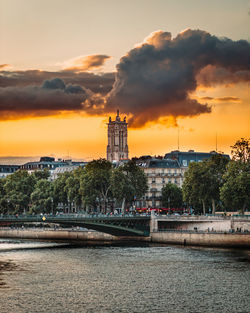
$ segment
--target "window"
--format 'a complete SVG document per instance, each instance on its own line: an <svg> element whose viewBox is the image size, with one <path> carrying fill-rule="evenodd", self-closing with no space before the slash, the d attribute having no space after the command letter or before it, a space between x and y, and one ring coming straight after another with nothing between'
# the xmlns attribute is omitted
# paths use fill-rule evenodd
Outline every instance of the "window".
<svg viewBox="0 0 250 313"><path fill-rule="evenodd" d="M183 160L183 162L182 160L183 166L187 166L187 160Z"/></svg>

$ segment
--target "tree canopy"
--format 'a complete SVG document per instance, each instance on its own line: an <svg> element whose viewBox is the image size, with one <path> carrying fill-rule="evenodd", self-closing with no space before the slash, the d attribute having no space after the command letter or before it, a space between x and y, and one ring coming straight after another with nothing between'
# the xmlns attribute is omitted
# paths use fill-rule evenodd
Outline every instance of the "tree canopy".
<svg viewBox="0 0 250 313"><path fill-rule="evenodd" d="M197 205L197 200L202 203L203 209L203 215L206 211L205 204L211 202L212 208L212 212L214 215L216 208L216 202L218 205L220 198L220 188L223 184L223 176L226 170L226 166L229 160L223 156L219 154L215 154L210 158L197 163L193 162L189 164L189 167L184 177L183 189L184 201L195 206Z"/></svg>
<svg viewBox="0 0 250 313"><path fill-rule="evenodd" d="M230 209L241 211L243 214L245 210L250 208L250 162L245 163L244 160L242 163L240 160L236 161L232 160L228 165L227 170L223 176L224 182L220 189L220 197L222 201L227 209L232 210Z"/></svg>
<svg viewBox="0 0 250 313"><path fill-rule="evenodd" d="M163 207L176 208L181 208L183 203L182 194L182 189L177 186L176 184L168 183L162 188L162 203Z"/></svg>
<svg viewBox="0 0 250 313"><path fill-rule="evenodd" d="M142 169L138 167L134 161L132 160L116 169L114 169L111 178L111 183L112 193L114 197L118 202L122 203L122 211L124 212L125 207L126 203L131 203L137 199L140 199L146 192L148 188L147 182L147 178L145 174Z"/></svg>
<svg viewBox="0 0 250 313"><path fill-rule="evenodd" d="M231 149L232 159L236 161L238 161L236 160L246 163L250 161L250 140L248 139L241 138L240 140L236 141L236 142L232 147L231 145L232 151Z"/></svg>

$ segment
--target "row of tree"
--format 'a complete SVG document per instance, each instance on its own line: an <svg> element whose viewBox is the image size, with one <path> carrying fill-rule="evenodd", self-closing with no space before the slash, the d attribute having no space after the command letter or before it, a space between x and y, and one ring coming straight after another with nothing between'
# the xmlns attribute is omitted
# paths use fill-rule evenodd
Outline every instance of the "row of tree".
<svg viewBox="0 0 250 313"><path fill-rule="evenodd" d="M88 163L85 168L78 168L71 172L62 173L54 182L49 180L49 170L37 171L31 174L21 170L0 180L0 213L6 213L13 214L25 212L36 213L54 213L60 203L65 211L72 212L72 205L75 210L99 211L104 213L116 207L121 207L123 211L135 201L142 198L148 189L146 176L142 169L138 167L133 160L117 168L113 167L112 163L104 159L99 159ZM212 207L211 214L218 210L244 210L250 207L250 141L242 138L232 148L232 161L220 154L215 154L211 158L198 163L192 162L185 174L182 189L171 183L165 185L162 190L162 206L172 208L191 207L204 213L211 212L207 210Z"/></svg>
<svg viewBox="0 0 250 313"><path fill-rule="evenodd" d="M24 212L35 213L55 213L60 202L68 212L72 212L71 205L78 210L83 209L90 211L94 211L98 210L106 214L108 208L120 206L123 210L137 198L141 198L147 190L147 179L143 171L132 161L118 168L114 168L111 162L104 159L99 159L88 163L85 168L78 168L71 172L61 173L55 181L49 181L49 170L37 171L31 174L26 171L21 170L0 180L0 213L16 214Z"/></svg>
<svg viewBox="0 0 250 313"><path fill-rule="evenodd" d="M224 211L225 210L236 210L244 212L248 208L250 208L250 141L242 138L232 146L232 161L220 154L215 154L210 158L201 162L191 162L187 171L184 176L184 181L182 189L172 184L167 184L162 190L162 200L163 206L170 207L190 206L197 211L202 211L203 214L209 212L214 214L216 210Z"/></svg>

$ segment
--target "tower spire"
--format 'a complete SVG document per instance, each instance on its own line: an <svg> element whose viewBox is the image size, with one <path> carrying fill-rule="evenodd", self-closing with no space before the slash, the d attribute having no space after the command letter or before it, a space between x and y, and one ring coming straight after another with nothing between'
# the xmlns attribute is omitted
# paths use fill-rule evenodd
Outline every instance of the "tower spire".
<svg viewBox="0 0 250 313"><path fill-rule="evenodd" d="M117 117L119 117L119 109L117 109Z"/></svg>

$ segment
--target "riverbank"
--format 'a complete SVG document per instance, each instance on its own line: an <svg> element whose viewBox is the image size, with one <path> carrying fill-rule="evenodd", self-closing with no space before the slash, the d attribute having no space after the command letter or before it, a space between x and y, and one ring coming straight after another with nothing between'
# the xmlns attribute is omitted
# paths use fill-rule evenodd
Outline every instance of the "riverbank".
<svg viewBox="0 0 250 313"><path fill-rule="evenodd" d="M175 231L157 232L152 232L149 237L133 236L129 237L125 236L123 237L113 236L105 233L94 231L84 231L72 229L59 229L55 230L49 229L25 229L19 228L15 229L7 228L2 228L0 231L0 238L8 238L29 239L40 240L69 241L77 243L92 244L115 244L127 242L136 242L134 241L181 245L217 247L234 248L241 248L250 249L250 233L210 233L188 232Z"/></svg>
<svg viewBox="0 0 250 313"><path fill-rule="evenodd" d="M167 231L165 232L155 232L151 233L151 241L155 243L176 244L182 245L187 246L185 245L200 246L217 247L234 248L241 248L250 249L250 233L231 233L227 232L223 233L188 232L174 231Z"/></svg>

